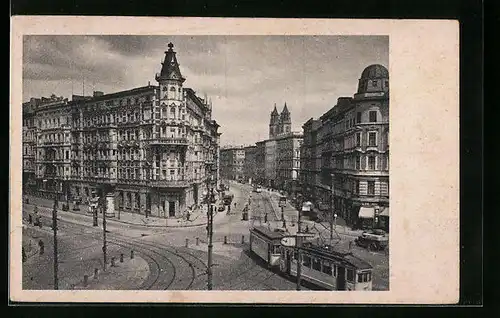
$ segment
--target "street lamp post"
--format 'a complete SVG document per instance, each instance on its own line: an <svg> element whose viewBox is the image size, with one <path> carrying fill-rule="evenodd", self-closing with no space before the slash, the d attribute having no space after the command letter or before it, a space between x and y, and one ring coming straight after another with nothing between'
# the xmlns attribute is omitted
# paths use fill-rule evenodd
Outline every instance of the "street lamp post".
<svg viewBox="0 0 500 318"><path fill-rule="evenodd" d="M299 291L301 290L301 277L302 257L301 248L302 242L302 238L300 237L301 229L301 213L303 202L302 197L299 193L299 198L298 203L299 201L298 217L297 232L298 236L296 240L297 263L297 275L296 290Z"/></svg>
<svg viewBox="0 0 500 318"><path fill-rule="evenodd" d="M54 249L53 254L54 262L53 267L54 265L54 290L58 290L58 252L57 231L57 196L54 201L53 214L53 222L52 226L53 228L53 241Z"/></svg>
<svg viewBox="0 0 500 318"><path fill-rule="evenodd" d="M210 187L211 176L207 179L206 186L207 184L207 189L203 194L207 203L207 217L208 251L207 277L207 289L211 291L213 287L212 282L212 263L213 241L213 209L212 204L215 200L213 187Z"/></svg>

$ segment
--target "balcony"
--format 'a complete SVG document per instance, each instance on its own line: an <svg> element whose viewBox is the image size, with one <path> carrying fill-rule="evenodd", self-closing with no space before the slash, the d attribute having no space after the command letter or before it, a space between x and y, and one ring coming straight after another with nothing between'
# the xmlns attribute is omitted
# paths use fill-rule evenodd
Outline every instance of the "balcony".
<svg viewBox="0 0 500 318"><path fill-rule="evenodd" d="M154 146L169 145L174 145L187 146L189 143L187 139L188 138L178 137L167 137L163 138L146 139L145 142L148 145Z"/></svg>
<svg viewBox="0 0 500 318"><path fill-rule="evenodd" d="M156 187L175 188L184 188L189 186L189 182L186 180L166 179L168 180L151 180L148 182L151 187Z"/></svg>
<svg viewBox="0 0 500 318"><path fill-rule="evenodd" d="M117 146L120 147L139 147L139 140L135 140L136 139L132 140L122 140L117 143Z"/></svg>

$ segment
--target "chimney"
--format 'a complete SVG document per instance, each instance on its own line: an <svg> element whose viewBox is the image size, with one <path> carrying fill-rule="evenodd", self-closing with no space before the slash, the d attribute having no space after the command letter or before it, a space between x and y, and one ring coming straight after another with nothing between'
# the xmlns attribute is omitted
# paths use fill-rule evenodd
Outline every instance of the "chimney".
<svg viewBox="0 0 500 318"><path fill-rule="evenodd" d="M102 96L105 94L101 91L94 91L93 93L93 97L97 97Z"/></svg>

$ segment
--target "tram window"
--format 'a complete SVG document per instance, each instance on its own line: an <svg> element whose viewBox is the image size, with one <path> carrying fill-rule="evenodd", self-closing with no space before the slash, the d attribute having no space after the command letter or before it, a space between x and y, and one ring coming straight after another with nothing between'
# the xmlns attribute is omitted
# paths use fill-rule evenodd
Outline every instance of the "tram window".
<svg viewBox="0 0 500 318"><path fill-rule="evenodd" d="M303 259L303 265L310 268L311 266L311 258L308 256L304 256Z"/></svg>
<svg viewBox="0 0 500 318"><path fill-rule="evenodd" d="M321 261L318 259L313 259L312 269L319 271L321 271Z"/></svg>
<svg viewBox="0 0 500 318"><path fill-rule="evenodd" d="M323 273L330 275L332 275L332 267L327 263L323 263L322 270Z"/></svg>
<svg viewBox="0 0 500 318"><path fill-rule="evenodd" d="M359 273L358 276L358 283L365 282L369 282L371 279L371 273L369 272L367 273Z"/></svg>
<svg viewBox="0 0 500 318"><path fill-rule="evenodd" d="M347 281L352 282L354 282L354 271L351 269L347 269L347 275L346 277Z"/></svg>

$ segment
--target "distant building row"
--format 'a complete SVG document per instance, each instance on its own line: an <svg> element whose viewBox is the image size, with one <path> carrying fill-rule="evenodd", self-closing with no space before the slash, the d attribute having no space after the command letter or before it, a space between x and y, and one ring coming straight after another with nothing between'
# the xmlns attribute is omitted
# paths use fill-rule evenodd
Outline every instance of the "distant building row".
<svg viewBox="0 0 500 318"><path fill-rule="evenodd" d="M239 147L231 147L221 150L221 157L220 161L222 178L228 179L261 184L267 187L284 189L291 193L297 191L300 163L300 149L302 141L302 133L294 132L291 131L291 115L285 102L284 107L280 115L275 106L270 116L269 129L269 138L265 140L257 142L255 146Z"/></svg>

